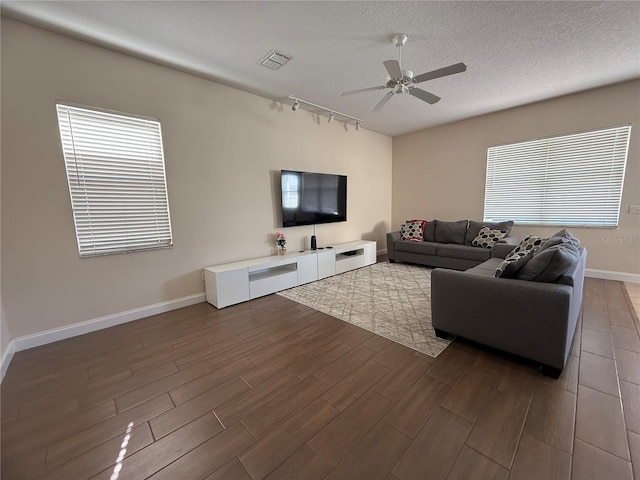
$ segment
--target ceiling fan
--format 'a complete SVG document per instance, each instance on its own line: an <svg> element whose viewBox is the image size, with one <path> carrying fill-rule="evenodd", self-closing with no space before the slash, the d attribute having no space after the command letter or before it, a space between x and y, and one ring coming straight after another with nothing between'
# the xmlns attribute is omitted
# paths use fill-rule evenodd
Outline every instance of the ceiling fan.
<svg viewBox="0 0 640 480"><path fill-rule="evenodd" d="M399 60L388 60L383 63L390 77L385 85L365 88L341 93L340 96L350 95L375 90L391 89L382 98L372 109L372 111L378 111L396 94L409 94L430 104L436 104L441 98L431 93L417 87L414 84L466 71L466 65L462 62L428 72L415 76L411 70L403 70L401 66L402 54L402 46L406 44L408 37L406 34L397 34L391 39L395 46L399 48Z"/></svg>

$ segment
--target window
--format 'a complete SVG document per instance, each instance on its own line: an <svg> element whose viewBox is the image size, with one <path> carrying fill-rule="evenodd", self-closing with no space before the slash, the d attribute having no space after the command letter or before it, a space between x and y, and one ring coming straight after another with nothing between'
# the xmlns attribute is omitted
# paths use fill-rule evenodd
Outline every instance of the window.
<svg viewBox="0 0 640 480"><path fill-rule="evenodd" d="M488 148L484 212L484 221L514 220L519 225L577 226L584 227L616 227L618 222L631 125L613 128L548 138Z"/></svg>
<svg viewBox="0 0 640 480"><path fill-rule="evenodd" d="M160 123L155 119L127 116L117 113L57 103L57 113L73 213L79 253L82 257L138 251L172 246L172 239Z"/></svg>

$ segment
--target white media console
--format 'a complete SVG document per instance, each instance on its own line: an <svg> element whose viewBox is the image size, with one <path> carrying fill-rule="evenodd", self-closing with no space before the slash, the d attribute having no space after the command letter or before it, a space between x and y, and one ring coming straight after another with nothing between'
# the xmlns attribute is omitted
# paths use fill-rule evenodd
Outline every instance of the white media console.
<svg viewBox="0 0 640 480"><path fill-rule="evenodd" d="M358 268L376 263L376 242L362 240L335 245L334 247L258 258L205 268L204 272L207 301L216 307L220 308L239 303Z"/></svg>

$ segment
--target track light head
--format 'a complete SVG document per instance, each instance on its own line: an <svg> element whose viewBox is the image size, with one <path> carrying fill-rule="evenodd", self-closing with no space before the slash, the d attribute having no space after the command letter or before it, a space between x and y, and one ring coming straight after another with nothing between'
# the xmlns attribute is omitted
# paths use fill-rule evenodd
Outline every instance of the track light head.
<svg viewBox="0 0 640 480"><path fill-rule="evenodd" d="M334 119L334 113L332 112L330 112L330 115L328 119L328 123L331 123Z"/></svg>
<svg viewBox="0 0 640 480"><path fill-rule="evenodd" d="M360 121L357 121L356 124L355 128L357 132L359 129Z"/></svg>
<svg viewBox="0 0 640 480"><path fill-rule="evenodd" d="M292 106L292 110L295 111L299 109L299 104L297 100L295 100Z"/></svg>

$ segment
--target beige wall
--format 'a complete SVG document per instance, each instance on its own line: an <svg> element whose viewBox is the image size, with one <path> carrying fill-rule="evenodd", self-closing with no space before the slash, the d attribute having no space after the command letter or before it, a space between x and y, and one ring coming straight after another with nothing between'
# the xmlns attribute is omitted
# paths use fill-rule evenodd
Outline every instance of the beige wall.
<svg viewBox="0 0 640 480"><path fill-rule="evenodd" d="M384 249L384 233L390 228L392 138L350 126L347 132L339 122L330 124L305 111L292 112L289 107L193 76L78 41L8 19L2 19L2 295L8 328L13 338L204 292L200 271L206 266L276 253L271 234L277 230L276 209L279 193L275 175L281 168L344 174L348 176L348 223L317 226L318 243L324 245L364 238L378 241L378 249ZM170 206L175 247L166 250L83 259L78 256L55 111L56 99L154 117L162 122ZM300 249L313 227L284 228L291 249Z"/></svg>
<svg viewBox="0 0 640 480"><path fill-rule="evenodd" d="M486 151L489 146L538 138L632 123L632 133L627 165L619 226L617 229L575 228L570 229L589 250L587 268L640 275L640 215L628 213L630 205L640 205L640 81L636 80L491 114L393 138L393 180L392 223L395 230L408 217L443 220L482 219L483 212ZM521 237L530 232L548 236L558 228L527 227L515 227L514 231Z"/></svg>

